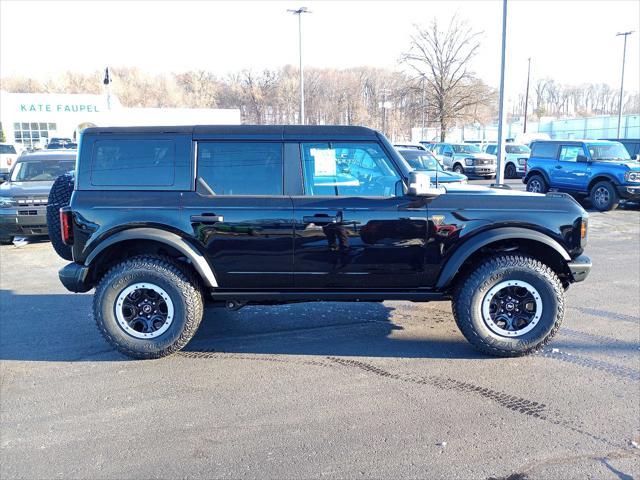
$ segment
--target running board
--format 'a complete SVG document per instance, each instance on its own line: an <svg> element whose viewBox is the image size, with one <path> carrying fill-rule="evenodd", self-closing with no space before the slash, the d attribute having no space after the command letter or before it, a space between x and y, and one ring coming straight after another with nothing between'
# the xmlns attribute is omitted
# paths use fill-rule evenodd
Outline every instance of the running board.
<svg viewBox="0 0 640 480"><path fill-rule="evenodd" d="M328 291L324 290L314 291L240 291L216 289L211 292L211 298L216 301L257 302L284 302L344 301L351 302L365 301L372 302L379 302L387 300L403 300L417 302L422 302L448 300L450 297L441 292L415 290L411 291L404 290L378 291L364 291L350 290Z"/></svg>

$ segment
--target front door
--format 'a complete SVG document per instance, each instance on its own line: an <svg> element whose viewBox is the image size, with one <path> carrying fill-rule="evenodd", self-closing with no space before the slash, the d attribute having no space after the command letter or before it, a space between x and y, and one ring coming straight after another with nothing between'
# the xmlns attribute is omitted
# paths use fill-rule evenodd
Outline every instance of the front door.
<svg viewBox="0 0 640 480"><path fill-rule="evenodd" d="M378 143L372 142L338 142L332 143L304 143L300 145L304 179L304 195L293 197L295 223L294 286L302 288L351 288L355 289L416 287L421 284L424 272L425 246L427 234L427 211L423 202L403 195L401 179L395 166Z"/></svg>
<svg viewBox="0 0 640 480"><path fill-rule="evenodd" d="M181 213L184 223L189 222L194 234L203 245L220 287L239 289L267 289L293 286L293 211L291 198L283 195L283 144L279 142L260 142L200 141L197 150L197 192L184 193Z"/></svg>
<svg viewBox="0 0 640 480"><path fill-rule="evenodd" d="M581 144L574 144L572 145L560 145L559 159L555 167L551 172L553 185L567 189L578 190L585 190L588 182L588 164L584 162L577 162L578 155L586 155Z"/></svg>

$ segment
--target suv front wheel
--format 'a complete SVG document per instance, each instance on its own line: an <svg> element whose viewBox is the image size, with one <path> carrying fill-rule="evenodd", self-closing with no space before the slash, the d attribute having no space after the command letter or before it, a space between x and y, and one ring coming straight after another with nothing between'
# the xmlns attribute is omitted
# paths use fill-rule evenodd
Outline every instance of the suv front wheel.
<svg viewBox="0 0 640 480"><path fill-rule="evenodd" d="M455 173L462 174L464 173L464 168L458 163L454 165L453 170Z"/></svg>
<svg viewBox="0 0 640 480"><path fill-rule="evenodd" d="M202 294L196 281L183 272L171 259L152 256L142 256L127 260L111 268L103 277L96 288L93 305L95 320L98 328L107 341L122 353L132 358L145 359L164 357L182 349L194 335L201 321L203 313L203 303Z"/></svg>
<svg viewBox="0 0 640 480"><path fill-rule="evenodd" d="M619 197L613 184L607 181L600 181L591 188L590 195L590 200L594 208L600 211L608 211L617 208L619 201Z"/></svg>
<svg viewBox="0 0 640 480"><path fill-rule="evenodd" d="M474 269L467 278L462 281L455 293L452 304L454 317L461 331L470 343L483 352L496 356L522 356L536 351L543 347L559 329L564 313L564 290L558 277L548 266L530 257L517 255L498 255L487 260Z"/></svg>

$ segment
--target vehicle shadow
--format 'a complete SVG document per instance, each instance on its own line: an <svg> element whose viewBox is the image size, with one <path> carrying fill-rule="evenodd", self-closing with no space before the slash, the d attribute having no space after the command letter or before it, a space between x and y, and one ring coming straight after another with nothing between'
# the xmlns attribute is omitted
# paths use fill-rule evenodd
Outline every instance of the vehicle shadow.
<svg viewBox="0 0 640 480"><path fill-rule="evenodd" d="M228 311L222 308L207 308L200 329L184 350L188 352L213 352L285 355L321 355L415 358L467 358L490 359L475 351L461 336L450 333L454 326L452 316L441 311L437 318L424 318L425 326L415 335L398 334L403 325L392 322L393 306L379 303L356 303L322 302L263 307L250 306L237 311ZM76 362L85 361L122 361L128 359L115 351L102 338L95 326L91 310L92 294L74 294L20 295L3 289L0 293L0 360ZM430 322L438 323L451 322L451 328L446 330L430 326Z"/></svg>

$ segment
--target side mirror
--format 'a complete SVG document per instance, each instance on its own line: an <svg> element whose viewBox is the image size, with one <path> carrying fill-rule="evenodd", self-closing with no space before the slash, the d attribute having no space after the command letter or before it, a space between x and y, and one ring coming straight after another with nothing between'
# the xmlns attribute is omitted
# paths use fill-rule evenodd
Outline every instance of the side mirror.
<svg viewBox="0 0 640 480"><path fill-rule="evenodd" d="M424 196L435 197L445 193L445 189L441 187L437 188L433 187L431 183L431 177L427 172L421 171L411 171L409 175L409 186L407 192L408 195L413 196Z"/></svg>
<svg viewBox="0 0 640 480"><path fill-rule="evenodd" d="M576 157L576 161L578 162L585 163L589 162L589 158L583 155L579 155Z"/></svg>

